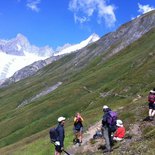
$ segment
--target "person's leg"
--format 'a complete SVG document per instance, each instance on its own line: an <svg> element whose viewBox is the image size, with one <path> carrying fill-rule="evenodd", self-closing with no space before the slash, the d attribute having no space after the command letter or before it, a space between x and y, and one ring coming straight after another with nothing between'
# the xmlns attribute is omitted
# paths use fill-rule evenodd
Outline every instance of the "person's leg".
<svg viewBox="0 0 155 155"><path fill-rule="evenodd" d="M152 115L153 118L155 114L155 110L153 110Z"/></svg>
<svg viewBox="0 0 155 155"><path fill-rule="evenodd" d="M109 135L108 133L109 137L110 144L112 147L113 144L112 133L109 127L108 130Z"/></svg>
<svg viewBox="0 0 155 155"><path fill-rule="evenodd" d="M109 151L111 150L110 142L109 137L109 132L107 126L105 129L104 127L103 133L103 137L104 135L106 149Z"/></svg>
<svg viewBox="0 0 155 155"><path fill-rule="evenodd" d="M153 104L151 103L149 103L149 119L152 120L153 119L152 115L153 111Z"/></svg>
<svg viewBox="0 0 155 155"><path fill-rule="evenodd" d="M61 152L61 146L55 146L55 155L61 155L62 150Z"/></svg>
<svg viewBox="0 0 155 155"><path fill-rule="evenodd" d="M61 155L61 153L55 150L55 155Z"/></svg>
<svg viewBox="0 0 155 155"><path fill-rule="evenodd" d="M114 137L113 136L113 140L116 141L122 141L122 138Z"/></svg>
<svg viewBox="0 0 155 155"><path fill-rule="evenodd" d="M75 137L77 141L79 138L79 131L77 129L75 132Z"/></svg>
<svg viewBox="0 0 155 155"><path fill-rule="evenodd" d="M152 115L153 109L153 104L151 103L149 103L149 117L153 116Z"/></svg>
<svg viewBox="0 0 155 155"><path fill-rule="evenodd" d="M149 117L153 116L152 115L153 109L149 109Z"/></svg>
<svg viewBox="0 0 155 155"><path fill-rule="evenodd" d="M153 106L152 113L152 119L155 115L155 104L151 105Z"/></svg>
<svg viewBox="0 0 155 155"><path fill-rule="evenodd" d="M79 142L82 143L83 135L83 128L81 126L79 133Z"/></svg>

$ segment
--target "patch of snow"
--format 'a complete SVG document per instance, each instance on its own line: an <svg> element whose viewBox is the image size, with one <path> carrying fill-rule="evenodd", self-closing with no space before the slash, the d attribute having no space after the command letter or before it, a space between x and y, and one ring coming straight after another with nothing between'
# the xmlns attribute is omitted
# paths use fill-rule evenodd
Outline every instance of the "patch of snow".
<svg viewBox="0 0 155 155"><path fill-rule="evenodd" d="M29 99L23 101L17 108L23 107L24 106L32 102L33 101L34 101L39 98L48 94L57 89L62 83L63 82L57 82L56 84L50 87L49 87L41 92L35 96Z"/></svg>
<svg viewBox="0 0 155 155"><path fill-rule="evenodd" d="M78 50L83 48L89 44L94 42L98 40L99 39L101 38L96 34L93 34L85 40L79 43L80 44L70 45L70 46L65 48L61 50L57 53L54 54L54 56L56 56L66 54L77 51Z"/></svg>
<svg viewBox="0 0 155 155"><path fill-rule="evenodd" d="M34 54L30 53L26 53L25 56L19 56L13 55L9 55L3 52L0 52L0 80L11 77L15 72L23 68L24 67L29 65L36 61L41 60L43 60L47 58L48 57L44 57L38 56Z"/></svg>

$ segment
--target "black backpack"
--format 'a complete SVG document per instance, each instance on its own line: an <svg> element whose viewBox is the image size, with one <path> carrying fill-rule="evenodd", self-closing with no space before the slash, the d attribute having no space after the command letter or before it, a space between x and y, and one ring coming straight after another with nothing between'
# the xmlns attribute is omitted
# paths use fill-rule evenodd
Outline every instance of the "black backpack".
<svg viewBox="0 0 155 155"><path fill-rule="evenodd" d="M151 103L154 103L155 99L155 94L150 93L148 97L148 101Z"/></svg>
<svg viewBox="0 0 155 155"><path fill-rule="evenodd" d="M58 135L58 133L56 128L51 128L49 132L51 142L53 142L57 141Z"/></svg>

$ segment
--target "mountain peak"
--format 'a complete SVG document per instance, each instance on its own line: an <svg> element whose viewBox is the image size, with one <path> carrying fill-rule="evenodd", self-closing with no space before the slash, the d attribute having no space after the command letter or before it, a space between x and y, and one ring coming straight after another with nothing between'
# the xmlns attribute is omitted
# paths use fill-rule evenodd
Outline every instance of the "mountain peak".
<svg viewBox="0 0 155 155"><path fill-rule="evenodd" d="M74 52L83 48L89 44L90 44L100 39L100 37L95 33L93 33L93 34L89 36L86 40L83 41L78 44L74 44L74 45L67 44L66 48L65 45L63 48L59 48L62 49L57 53L54 54L54 56L66 54L73 52Z"/></svg>
<svg viewBox="0 0 155 155"><path fill-rule="evenodd" d="M88 44L92 43L100 39L100 37L95 33L94 33L87 39L89 40Z"/></svg>
<svg viewBox="0 0 155 155"><path fill-rule="evenodd" d="M21 43L29 43L28 39L23 35L20 33L18 33L15 39L15 40L20 42Z"/></svg>
<svg viewBox="0 0 155 155"><path fill-rule="evenodd" d="M16 37L16 38L20 38L18 37L23 38L27 38L23 35L24 34L18 33Z"/></svg>

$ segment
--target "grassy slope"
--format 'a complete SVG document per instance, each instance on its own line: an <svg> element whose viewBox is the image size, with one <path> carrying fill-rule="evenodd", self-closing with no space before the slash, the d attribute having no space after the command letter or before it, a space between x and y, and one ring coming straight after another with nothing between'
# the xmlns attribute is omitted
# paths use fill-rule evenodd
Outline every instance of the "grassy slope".
<svg viewBox="0 0 155 155"><path fill-rule="evenodd" d="M100 119L102 115L101 107L105 103L114 108L124 106L125 111L122 111L121 117L126 121L137 121L136 115L134 118L134 109L137 105L132 103L132 100L139 94L146 96L148 92L155 84L154 78L155 74L154 70L155 66L154 60L155 56L155 29L148 33L142 38L128 47L120 53L111 58L106 62L102 62L102 56L96 58L84 69L78 73L67 73L62 66L68 61L71 60L74 55L68 56L50 65L33 77L19 82L5 89L0 89L0 148L19 141L21 141L15 146L4 149L8 151L12 149L16 151L16 154L20 154L18 146L24 145L22 152L26 154L50 154L49 145L47 136L41 136L42 135L46 135L47 130L45 130L56 123L56 118L61 115L72 119L73 116L76 111L81 111L84 116L86 128L95 121ZM49 86L59 81L63 81L63 85L52 93L20 109L15 108L25 99L34 95L44 88L48 84ZM70 119L67 121L69 127L67 129L69 139L65 142L70 145L71 133L71 122ZM110 95L104 98L100 97L100 93L109 92L110 90ZM143 97L139 106L146 102L146 97ZM29 135L33 135L32 137L22 140L23 138L31 136ZM128 111L128 107L132 107L130 112ZM35 142L31 139L40 139ZM26 144L30 141L34 142L31 144ZM62 78L60 72L64 73ZM155 132L152 128L153 134ZM37 136L33 134L38 133Z"/></svg>

